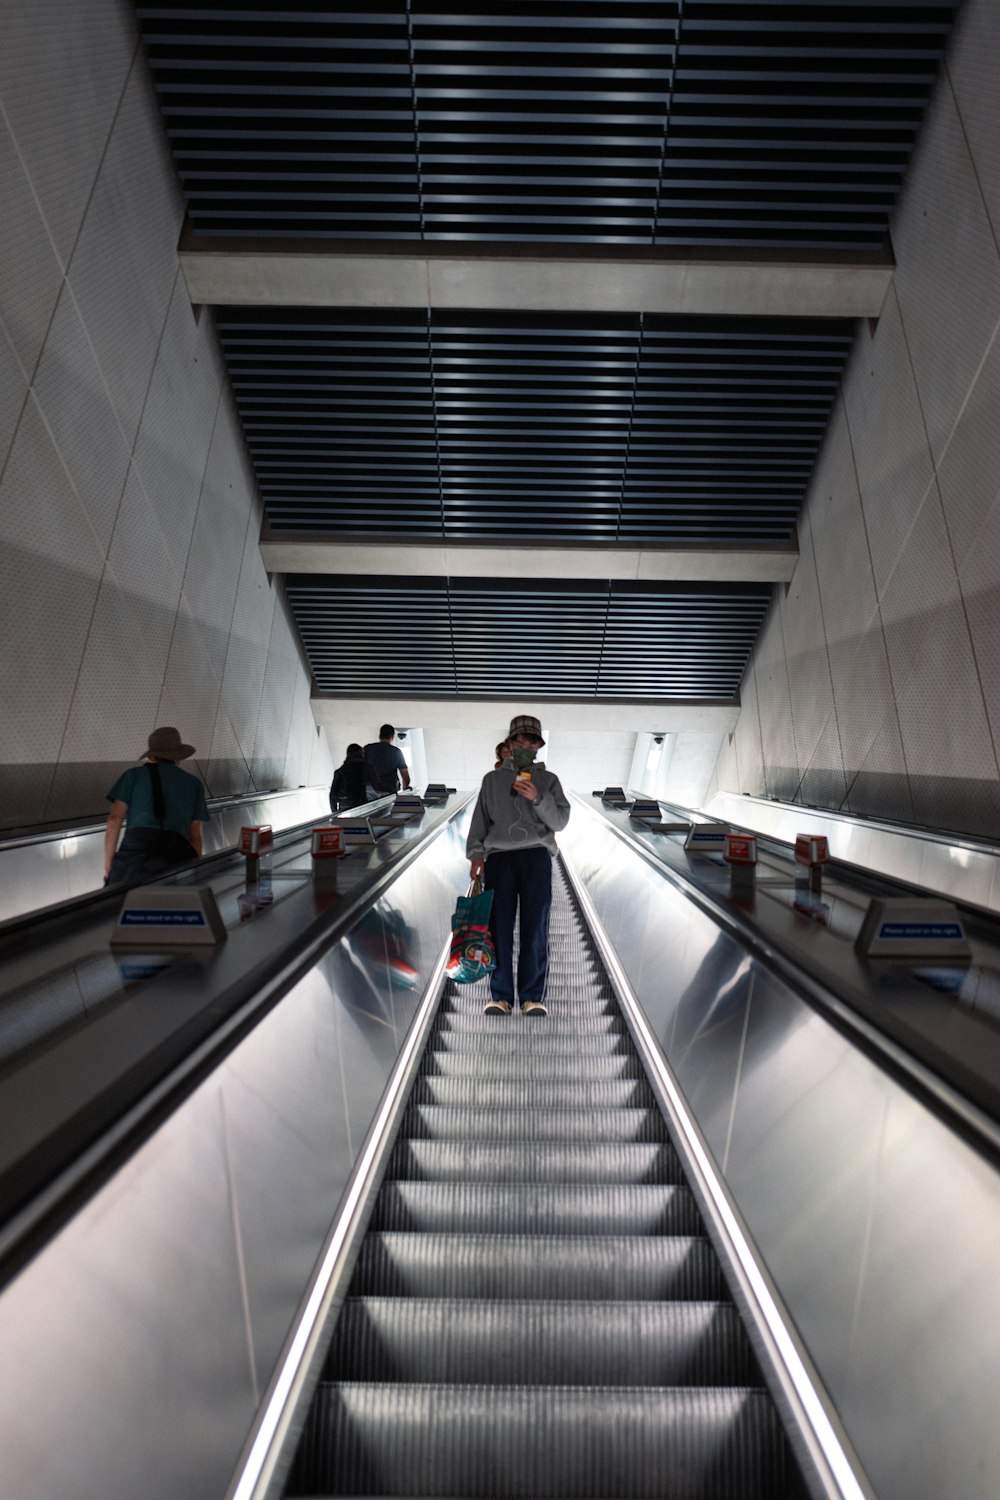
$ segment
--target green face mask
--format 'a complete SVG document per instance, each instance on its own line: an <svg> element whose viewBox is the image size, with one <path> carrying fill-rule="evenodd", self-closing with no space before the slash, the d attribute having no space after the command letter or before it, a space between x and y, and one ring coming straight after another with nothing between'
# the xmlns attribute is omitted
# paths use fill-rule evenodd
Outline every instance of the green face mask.
<svg viewBox="0 0 1000 1500"><path fill-rule="evenodd" d="M525 769L531 765L535 757L537 752L534 747L512 747L512 760L518 769Z"/></svg>

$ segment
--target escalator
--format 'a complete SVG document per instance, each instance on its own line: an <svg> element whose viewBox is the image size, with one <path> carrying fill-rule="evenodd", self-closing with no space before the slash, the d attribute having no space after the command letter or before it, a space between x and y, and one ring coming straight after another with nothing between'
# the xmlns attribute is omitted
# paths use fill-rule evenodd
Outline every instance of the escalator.
<svg viewBox="0 0 1000 1500"><path fill-rule="evenodd" d="M554 872L548 1017L483 1016L486 985L447 988L360 1251L288 1481L286 1495L671 1497L680 1500L800 1500L806 1491L611 987L557 863Z"/></svg>

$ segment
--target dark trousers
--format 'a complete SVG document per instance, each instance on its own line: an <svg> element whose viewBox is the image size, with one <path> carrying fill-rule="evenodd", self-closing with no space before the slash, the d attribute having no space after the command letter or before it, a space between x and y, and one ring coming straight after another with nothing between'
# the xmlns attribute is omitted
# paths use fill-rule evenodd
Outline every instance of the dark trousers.
<svg viewBox="0 0 1000 1500"><path fill-rule="evenodd" d="M552 857L546 848L537 846L521 850L505 851L490 854L485 861L484 888L494 891L490 927L495 947L497 963L491 978L492 998L515 1002L513 956L514 927L519 907L520 927L517 972L517 998L520 1003L544 999L547 979L549 918L552 895Z"/></svg>
<svg viewBox="0 0 1000 1500"><path fill-rule="evenodd" d="M135 884L163 874L198 857L193 847L173 831L140 827L128 828L113 859L106 885L122 883Z"/></svg>

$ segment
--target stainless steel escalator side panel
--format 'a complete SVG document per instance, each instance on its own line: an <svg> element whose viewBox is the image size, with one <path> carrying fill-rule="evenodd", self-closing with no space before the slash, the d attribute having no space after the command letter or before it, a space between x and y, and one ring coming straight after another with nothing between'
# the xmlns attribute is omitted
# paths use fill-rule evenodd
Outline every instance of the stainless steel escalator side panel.
<svg viewBox="0 0 1000 1500"><path fill-rule="evenodd" d="M879 822L821 808L811 808L723 791L715 794L706 810L712 815L792 843L800 831L827 835L832 856L841 861L884 874L912 885L938 891L964 903L1000 912L1000 848L959 834L949 835L930 830Z"/></svg>
<svg viewBox="0 0 1000 1500"><path fill-rule="evenodd" d="M608 937L743 1224L879 1500L993 1500L1000 1491L1000 1433L994 1396L1000 1377L1000 1291L995 1248L1000 1242L1000 1175L992 1164L901 1082L880 1067L768 965L727 933L576 798L573 817L559 842Z"/></svg>
<svg viewBox="0 0 1000 1500"><path fill-rule="evenodd" d="M4 1455L4 1493L69 1500L87 1496L156 1494L158 1500L217 1500L224 1494L347 1188L373 1118L444 947L456 894L467 881L464 841L467 811L383 892L375 906L287 994L14 1278L0 1297L0 1450ZM53 1440L51 1413L59 1412L58 1438Z"/></svg>
<svg viewBox="0 0 1000 1500"><path fill-rule="evenodd" d="M104 824L0 841L0 922L100 890L103 884ZM309 821L322 822L330 817L328 790L324 787L312 787L208 804L211 817L204 827L204 853L209 856L237 845L243 825L270 823L276 834Z"/></svg>

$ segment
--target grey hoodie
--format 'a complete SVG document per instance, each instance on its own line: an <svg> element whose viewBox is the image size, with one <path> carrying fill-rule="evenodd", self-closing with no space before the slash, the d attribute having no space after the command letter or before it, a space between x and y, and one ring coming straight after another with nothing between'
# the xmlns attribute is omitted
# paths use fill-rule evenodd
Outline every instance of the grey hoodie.
<svg viewBox="0 0 1000 1500"><path fill-rule="evenodd" d="M532 779L542 795L533 803L512 792L512 783L516 768L510 760L485 776L471 822L467 843L467 854L470 860L483 859L491 853L543 846L554 856L557 852L554 834L566 826L570 812L570 805L556 775L538 761L531 766Z"/></svg>

